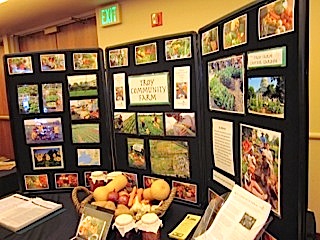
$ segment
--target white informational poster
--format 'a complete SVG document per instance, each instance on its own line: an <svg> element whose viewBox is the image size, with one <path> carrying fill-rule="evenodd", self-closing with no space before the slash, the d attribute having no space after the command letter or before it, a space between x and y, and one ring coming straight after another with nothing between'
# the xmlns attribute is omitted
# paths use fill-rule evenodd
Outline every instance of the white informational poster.
<svg viewBox="0 0 320 240"><path fill-rule="evenodd" d="M117 109L126 109L126 101L125 82L125 73L115 73L117 74L113 74L114 86L114 100L115 104L114 108Z"/></svg>
<svg viewBox="0 0 320 240"><path fill-rule="evenodd" d="M207 231L194 239L199 240L226 240L224 239L233 240L254 240L257 235L264 226L268 219L271 209L271 205L237 185L235 185L227 199L218 212L212 224Z"/></svg>
<svg viewBox="0 0 320 240"><path fill-rule="evenodd" d="M235 184L235 182L229 178L222 174L214 170L213 171L213 180L219 183L223 186L231 190L232 190L232 189Z"/></svg>
<svg viewBox="0 0 320 240"><path fill-rule="evenodd" d="M213 119L212 120L212 129L213 149L214 163L216 167L234 176L235 175L234 171L233 152L233 123L231 122L221 120Z"/></svg>
<svg viewBox="0 0 320 240"><path fill-rule="evenodd" d="M180 67L174 67L174 85L175 89L174 94L174 108L177 109L190 109L190 66L182 66Z"/></svg>

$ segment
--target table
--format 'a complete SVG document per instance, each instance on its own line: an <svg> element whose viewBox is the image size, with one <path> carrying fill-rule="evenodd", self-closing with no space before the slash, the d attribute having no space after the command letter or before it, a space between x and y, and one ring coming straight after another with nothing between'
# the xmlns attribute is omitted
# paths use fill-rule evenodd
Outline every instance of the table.
<svg viewBox="0 0 320 240"><path fill-rule="evenodd" d="M78 224L80 217L75 208L72 202L71 197L71 192L63 192L65 193L60 193L40 194L39 197L57 202L62 203L64 207L64 211L58 215L36 226L22 234L15 233L8 230L0 227L0 240L67 240L75 235ZM164 226L161 230L161 240L169 239L167 235L171 232L186 215L187 213L191 213L195 214L202 215L203 211L204 210L193 207L188 206L173 202L165 214L162 218ZM107 240L112 240L114 233L110 230Z"/></svg>

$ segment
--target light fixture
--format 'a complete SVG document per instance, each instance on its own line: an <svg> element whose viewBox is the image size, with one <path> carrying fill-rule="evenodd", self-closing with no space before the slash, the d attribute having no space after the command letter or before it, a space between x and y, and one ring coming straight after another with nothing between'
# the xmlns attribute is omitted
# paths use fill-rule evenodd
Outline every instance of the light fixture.
<svg viewBox="0 0 320 240"><path fill-rule="evenodd" d="M7 2L9 0L0 0L0 4Z"/></svg>

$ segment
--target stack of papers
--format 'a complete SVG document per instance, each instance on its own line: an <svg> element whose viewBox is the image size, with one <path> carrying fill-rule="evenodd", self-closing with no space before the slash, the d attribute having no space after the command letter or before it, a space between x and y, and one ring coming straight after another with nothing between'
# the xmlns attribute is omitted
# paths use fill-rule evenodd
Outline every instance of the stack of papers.
<svg viewBox="0 0 320 240"><path fill-rule="evenodd" d="M20 230L48 215L62 208L62 204L44 200L38 197L34 198L29 198L19 194L13 194L0 200L0 225L10 230L15 232Z"/></svg>

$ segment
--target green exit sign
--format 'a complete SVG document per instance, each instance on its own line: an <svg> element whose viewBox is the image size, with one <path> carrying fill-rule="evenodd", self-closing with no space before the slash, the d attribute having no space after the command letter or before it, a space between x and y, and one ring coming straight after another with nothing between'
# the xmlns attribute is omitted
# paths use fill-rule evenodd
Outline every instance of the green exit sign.
<svg viewBox="0 0 320 240"><path fill-rule="evenodd" d="M118 3L116 4L109 5L100 9L100 22L102 27L108 26L120 23L121 22L120 15L120 6Z"/></svg>

